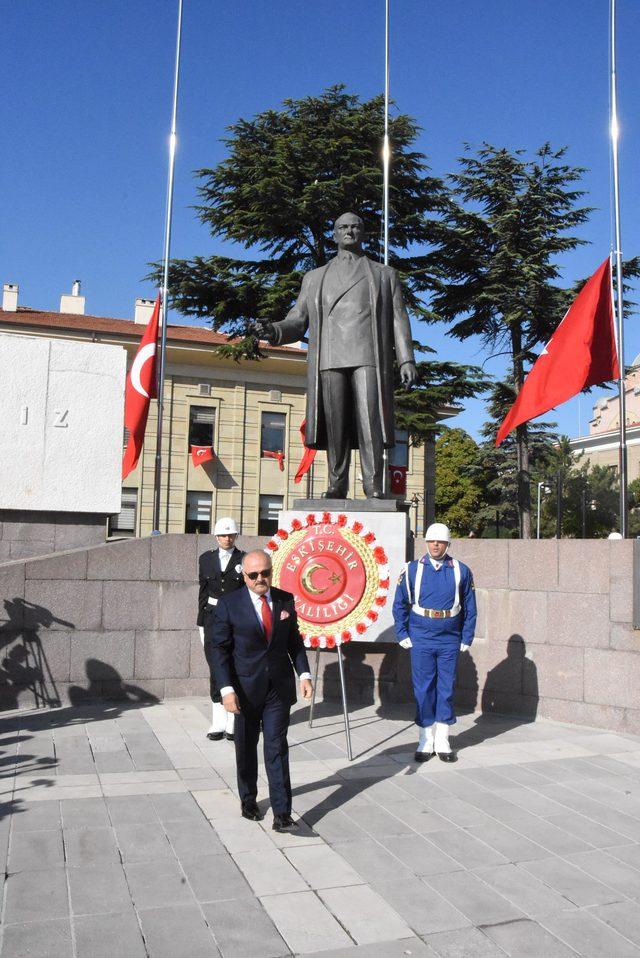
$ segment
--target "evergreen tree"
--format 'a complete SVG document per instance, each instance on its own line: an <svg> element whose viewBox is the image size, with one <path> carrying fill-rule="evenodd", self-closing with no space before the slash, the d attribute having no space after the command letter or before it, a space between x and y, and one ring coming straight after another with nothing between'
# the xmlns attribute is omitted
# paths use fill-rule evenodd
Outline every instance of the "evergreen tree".
<svg viewBox="0 0 640 958"><path fill-rule="evenodd" d="M395 401L396 424L398 428L407 430L412 445L420 445L427 437L432 437L445 428L440 421L442 411L447 407L453 406L461 400L472 398L487 390L492 385L479 367L429 359L416 362L418 377L416 386L408 390L400 386L399 377L396 378ZM431 349L413 342L416 353L433 353Z"/></svg>
<svg viewBox="0 0 640 958"><path fill-rule="evenodd" d="M447 430L436 440L435 488L435 513L439 521L445 522L456 537L463 537L478 530L478 510L483 500L483 488L480 482L479 455L477 443L462 429L452 428Z"/></svg>
<svg viewBox="0 0 640 958"><path fill-rule="evenodd" d="M569 438L561 435L550 452L539 475L538 481L546 481L553 493L541 501L541 537L554 537L557 532L557 517L558 509L557 482L561 481L561 533L563 537L578 538L590 538L605 537L618 526L619 500L619 482L615 469L604 466L592 466L583 454L576 455L571 448Z"/></svg>
<svg viewBox="0 0 640 958"><path fill-rule="evenodd" d="M459 171L451 177L453 196L435 232L437 246L428 257L427 266L436 276L430 319L450 323L449 335L462 340L478 335L488 351L509 356L512 367L514 396L518 393L538 347L549 339L570 303L571 293L554 285L559 277L557 257L582 243L572 232L587 219L590 209L578 205L582 192L575 187L584 170L564 163L564 150L555 151L546 143L530 160L520 151L511 152L485 143L475 156L462 156ZM531 425L519 425L508 448L515 473L508 481L516 490L515 506L520 536L530 537L530 474L534 436ZM485 448L487 462L497 458Z"/></svg>
<svg viewBox="0 0 640 958"><path fill-rule="evenodd" d="M498 428L515 397L512 381L495 383L486 406L491 419L481 429L483 440L478 449L478 465L481 486L484 490L483 502L478 511L478 521L488 536L497 535L496 526L505 534L516 537L520 534L519 513L519 465L517 440L512 432L499 447L495 447L495 437ZM550 475L547 465L557 436L552 432L553 424L543 422L528 425L528 449L529 459L534 475Z"/></svg>
<svg viewBox="0 0 640 958"><path fill-rule="evenodd" d="M280 110L269 110L231 125L225 142L228 156L216 167L198 170L200 204L196 211L214 236L242 245L252 258L214 256L172 261L170 271L171 304L184 315L209 320L213 328L237 338L219 350L236 358L260 354L253 330L255 320L276 321L283 319L296 297L304 271L324 265L333 253L332 222L343 212L352 211L362 216L368 236L366 251L373 259L381 259L383 99L378 96L364 102L338 85L317 96L285 101ZM414 252L433 243L433 216L446 205L443 183L429 174L424 156L412 148L419 131L413 118L400 114L389 121L393 156L393 174L390 187L390 263L401 272L408 306L414 314L426 313L420 296L430 286L425 256ZM161 274L157 264L153 276Z"/></svg>

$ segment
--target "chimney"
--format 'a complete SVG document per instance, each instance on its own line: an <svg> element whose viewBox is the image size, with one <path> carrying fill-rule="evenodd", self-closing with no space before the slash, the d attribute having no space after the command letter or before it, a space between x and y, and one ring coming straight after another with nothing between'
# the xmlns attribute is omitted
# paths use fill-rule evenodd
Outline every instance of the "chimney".
<svg viewBox="0 0 640 958"><path fill-rule="evenodd" d="M9 312L9 311L13 312L17 311L18 297L19 288L17 284L3 284L3 291L2 310Z"/></svg>
<svg viewBox="0 0 640 958"><path fill-rule="evenodd" d="M80 280L75 280L72 286L72 290L71 294L62 294L60 301L60 313L67 313L84 315L85 311L85 297L80 295L80 289L81 285Z"/></svg>
<svg viewBox="0 0 640 958"><path fill-rule="evenodd" d="M151 318L155 303L155 301L150 299L136 298L135 303L134 321L137 324L147 325Z"/></svg>

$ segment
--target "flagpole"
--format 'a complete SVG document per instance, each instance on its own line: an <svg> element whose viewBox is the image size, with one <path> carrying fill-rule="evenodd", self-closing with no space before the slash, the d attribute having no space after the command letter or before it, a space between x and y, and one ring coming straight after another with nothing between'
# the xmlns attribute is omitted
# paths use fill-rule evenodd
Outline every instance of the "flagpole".
<svg viewBox="0 0 640 958"><path fill-rule="evenodd" d="M177 135L176 129L180 64L183 0L178 0L178 16L175 59L171 126L169 141L169 162L167 183L163 259L163 276L161 298L161 339L158 386L157 428L154 485L154 506L153 529L157 534L160 530L160 516L164 393L166 357L169 271L169 264L172 220L175 158Z"/></svg>
<svg viewBox="0 0 640 958"><path fill-rule="evenodd" d="M385 76L384 99L384 122L383 159L383 262L387 267L389 258L389 179L390 157L389 126L389 98L390 84L389 47L390 25L390 0L385 0ZM382 482L383 494L387 494L389 490L388 452L385 447L383 454L383 473Z"/></svg>
<svg viewBox="0 0 640 958"><path fill-rule="evenodd" d="M619 372L619 409L620 429L619 452L620 496L620 532L624 539L627 534L627 487L628 481L627 466L626 419L625 374L624 355L623 288L620 211L619 169L618 154L619 129L617 107L616 40L616 0L610 0L610 56L611 62L610 95L610 128L612 159L614 219L615 223L615 248L617 331Z"/></svg>
<svg viewBox="0 0 640 958"><path fill-rule="evenodd" d="M384 230L383 237L383 259L384 265L388 265L389 228L389 178L390 156L389 129L389 90L390 84L389 55L390 11L390 0L385 0L385 80L384 103L384 128L383 151L383 224Z"/></svg>

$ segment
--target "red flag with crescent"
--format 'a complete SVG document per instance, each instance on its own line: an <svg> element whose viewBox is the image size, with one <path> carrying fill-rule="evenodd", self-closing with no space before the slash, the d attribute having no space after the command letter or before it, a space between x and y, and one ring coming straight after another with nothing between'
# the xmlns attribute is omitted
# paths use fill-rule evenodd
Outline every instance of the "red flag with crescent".
<svg viewBox="0 0 640 958"><path fill-rule="evenodd" d="M122 464L122 479L126 478L137 465L142 449L151 398L157 398L156 371L157 344L160 310L160 296L158 293L153 312L142 338L126 380L124 421L129 437Z"/></svg>
<svg viewBox="0 0 640 958"><path fill-rule="evenodd" d="M534 364L497 433L495 445L499 446L509 433L519 425L540 416L588 387L619 378L619 367L615 334L610 261L608 257L585 284Z"/></svg>
<svg viewBox="0 0 640 958"><path fill-rule="evenodd" d="M309 470L316 456L317 450L306 447L306 418L300 426L300 433L304 449L304 452L294 478L294 483L300 483L303 477Z"/></svg>
<svg viewBox="0 0 640 958"><path fill-rule="evenodd" d="M406 466L389 465L390 479L390 488L391 494L396 495L406 494L407 484L407 475L408 467Z"/></svg>
<svg viewBox="0 0 640 958"><path fill-rule="evenodd" d="M191 445L191 455L194 466L199 466L214 459L215 455L213 448L210 446L199 446Z"/></svg>

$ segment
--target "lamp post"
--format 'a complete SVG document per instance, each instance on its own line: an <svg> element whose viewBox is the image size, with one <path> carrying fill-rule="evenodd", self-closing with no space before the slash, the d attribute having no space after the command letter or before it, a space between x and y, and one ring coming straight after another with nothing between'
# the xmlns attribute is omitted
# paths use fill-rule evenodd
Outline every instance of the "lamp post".
<svg viewBox="0 0 640 958"><path fill-rule="evenodd" d="M546 480L544 480L537 483L537 534L536 538L540 540L541 502L541 496L543 490L545 494L549 494L551 490Z"/></svg>
<svg viewBox="0 0 640 958"><path fill-rule="evenodd" d="M556 486L556 538L560 540L562 536L563 504L562 500L563 484L563 475L559 472L555 474Z"/></svg>
<svg viewBox="0 0 640 958"><path fill-rule="evenodd" d="M587 536L587 510L595 511L598 505L594 499L587 501L588 486L586 484L582 489L581 497L582 513L582 537L584 540Z"/></svg>

